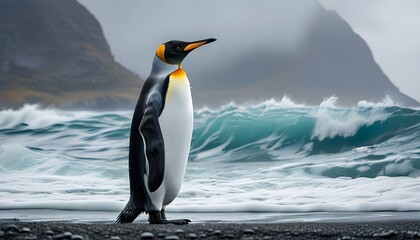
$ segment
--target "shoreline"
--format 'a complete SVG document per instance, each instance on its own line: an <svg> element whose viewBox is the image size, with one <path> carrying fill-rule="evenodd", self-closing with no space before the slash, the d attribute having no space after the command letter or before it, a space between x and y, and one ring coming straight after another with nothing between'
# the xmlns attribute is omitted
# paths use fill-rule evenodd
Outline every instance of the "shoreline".
<svg viewBox="0 0 420 240"><path fill-rule="evenodd" d="M420 221L420 211L397 212L393 211L367 212L285 212L282 213L278 212L186 212L172 211L169 208L167 215L169 219L181 219L185 218L189 219L194 223L223 223L227 224L234 223L254 224L265 223L269 224L274 223L322 222L327 223L350 222L364 222L413 220ZM9 210L0 210L0 222L9 221L15 219L22 222L63 222L72 223L103 224L113 224L121 211L95 211L71 210L49 209L11 209ZM147 223L148 216L142 213L135 221L135 223Z"/></svg>
<svg viewBox="0 0 420 240"><path fill-rule="evenodd" d="M8 221L2 220L0 223L0 239L85 239L111 239L115 240L132 239L364 239L377 238L405 239L407 238L416 239L420 238L420 220L371 221L367 222L349 222L327 223L323 222L269 223L193 223L189 225L153 225L141 223L127 224L98 224L55 222L32 222Z"/></svg>

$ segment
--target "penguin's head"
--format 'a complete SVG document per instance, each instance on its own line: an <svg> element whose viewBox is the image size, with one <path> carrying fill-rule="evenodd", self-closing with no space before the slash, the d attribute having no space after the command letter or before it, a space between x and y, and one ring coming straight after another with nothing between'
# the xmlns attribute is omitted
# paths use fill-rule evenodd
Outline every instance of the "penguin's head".
<svg viewBox="0 0 420 240"><path fill-rule="evenodd" d="M210 39L206 39L192 42L187 42L175 40L170 41L160 45L157 50L156 53L159 58L164 62L173 65L180 65L184 58L193 50L199 47L212 42L216 41L216 39L212 38L208 38Z"/></svg>

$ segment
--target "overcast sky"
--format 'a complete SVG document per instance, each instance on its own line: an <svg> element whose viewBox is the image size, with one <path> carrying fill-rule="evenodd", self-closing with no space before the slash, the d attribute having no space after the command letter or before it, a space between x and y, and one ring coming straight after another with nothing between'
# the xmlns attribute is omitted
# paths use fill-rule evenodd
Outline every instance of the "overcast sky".
<svg viewBox="0 0 420 240"><path fill-rule="evenodd" d="M223 32L233 35L236 28L240 27L240 17L252 17L255 12L271 12L279 11L274 0L262 1L244 1L242 5L234 1L220 1L220 6L212 4L215 9L207 9L195 12L190 9L203 9L202 1L192 0L177 1L163 0L155 1L107 0L78 0L94 14L101 24L115 58L124 65L144 78L149 74L152 58L155 50L159 43L172 39L182 39L187 35L192 40L223 35ZM350 24L354 31L364 39L372 50L375 59L385 73L400 90L420 102L420 0L365 0L361 1L347 0L320 0L325 8L334 10ZM211 29L203 27L217 20L211 17L211 12L229 15L233 23L221 23L219 29ZM258 38L269 38L271 29L267 28L267 35L253 36L251 31L248 36L238 36L238 41L242 38L255 39L255 46L258 47ZM171 15L176 16L177 21L169 21ZM207 54L211 57L211 49L203 49ZM184 12L179 10L182 3L186 7ZM264 14L255 19L264 19ZM285 44L289 44L285 36L284 36ZM293 43L293 35L288 40ZM184 13L185 17L180 18L180 14ZM302 14L305 14L306 9L302 9ZM287 12L282 12L278 14L287 14ZM175 29L170 32L166 29ZM297 31L294 35L300 35ZM199 29L206 29L205 32Z"/></svg>

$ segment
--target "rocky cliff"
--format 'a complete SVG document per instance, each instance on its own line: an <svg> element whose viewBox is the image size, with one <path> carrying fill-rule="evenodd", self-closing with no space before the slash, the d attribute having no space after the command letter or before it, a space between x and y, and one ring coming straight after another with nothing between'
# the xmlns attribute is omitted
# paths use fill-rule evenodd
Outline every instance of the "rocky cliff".
<svg viewBox="0 0 420 240"><path fill-rule="evenodd" d="M25 103L39 103L45 106L55 106L71 108L80 108L89 107L101 109L106 108L124 107L134 104L143 81L139 77L125 68L114 60L99 23L86 9L75 0L35 0L27 1L1 0L0 5L0 104L1 108L12 107L18 107Z"/></svg>

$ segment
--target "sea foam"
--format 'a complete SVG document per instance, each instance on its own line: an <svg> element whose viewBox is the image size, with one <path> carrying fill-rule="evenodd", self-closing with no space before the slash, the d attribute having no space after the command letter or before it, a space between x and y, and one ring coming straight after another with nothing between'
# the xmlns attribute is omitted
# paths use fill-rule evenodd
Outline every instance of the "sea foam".
<svg viewBox="0 0 420 240"><path fill-rule="evenodd" d="M271 100L258 104L241 106L232 103L217 109L202 109L195 112L194 131L189 160L183 186L178 197L168 208L168 212L232 212L248 212L301 213L319 211L335 212L372 211L420 211L420 110L401 107L387 99L379 103L360 102L357 106L345 108L337 106L335 97L327 99L318 106L308 106L294 101L287 97L279 101ZM18 209L51 209L81 211L108 211L118 213L129 199L128 162L128 146L132 111L110 112L66 111L54 109L43 109L34 105L26 105L21 109L0 111L0 209L10 211Z"/></svg>

